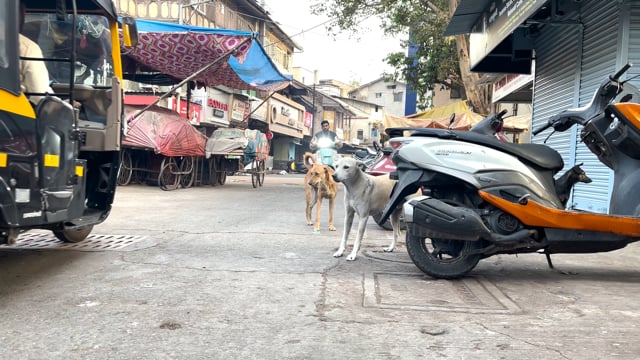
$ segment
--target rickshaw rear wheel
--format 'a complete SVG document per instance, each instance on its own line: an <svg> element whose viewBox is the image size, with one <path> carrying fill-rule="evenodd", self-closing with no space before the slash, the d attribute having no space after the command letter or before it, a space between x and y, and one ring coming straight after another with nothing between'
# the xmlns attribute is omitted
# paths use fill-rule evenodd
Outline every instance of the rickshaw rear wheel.
<svg viewBox="0 0 640 360"><path fill-rule="evenodd" d="M266 161L262 160L258 162L258 182L259 186L262 186L264 182L265 174L266 171L265 166L265 162Z"/></svg>
<svg viewBox="0 0 640 360"><path fill-rule="evenodd" d="M253 188L256 188L259 184L258 161L254 159L251 164L251 172L252 184Z"/></svg>
<svg viewBox="0 0 640 360"><path fill-rule="evenodd" d="M218 185L218 169L217 158L216 156L212 156L209 160L209 185L214 186Z"/></svg>
<svg viewBox="0 0 640 360"><path fill-rule="evenodd" d="M180 178L179 173L179 169L175 161L172 157L168 157L163 159L161 168L160 173L158 177L158 181L159 185L162 190L174 190L178 188Z"/></svg>
<svg viewBox="0 0 640 360"><path fill-rule="evenodd" d="M225 159L223 156L219 156L218 163L218 167L219 171L218 175L218 184L223 185L225 184L227 176L227 172L226 171L224 161L225 163Z"/></svg>
<svg viewBox="0 0 640 360"><path fill-rule="evenodd" d="M193 157L187 156L182 158L180 165L180 182L183 188L188 188L192 186L194 182L194 162Z"/></svg>
<svg viewBox="0 0 640 360"><path fill-rule="evenodd" d="M81 227L80 228L59 230L54 230L53 233L58 239L64 242L71 243L77 243L82 241L86 239L92 231L93 225Z"/></svg>
<svg viewBox="0 0 640 360"><path fill-rule="evenodd" d="M132 160L131 153L125 149L121 149L120 156L120 164L118 173L117 184L123 186L128 185L131 181L133 170Z"/></svg>

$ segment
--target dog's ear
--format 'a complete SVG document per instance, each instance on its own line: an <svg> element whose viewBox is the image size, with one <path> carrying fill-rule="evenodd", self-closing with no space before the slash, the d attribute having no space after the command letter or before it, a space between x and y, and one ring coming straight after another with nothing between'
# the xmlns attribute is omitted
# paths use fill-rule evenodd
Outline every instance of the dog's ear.
<svg viewBox="0 0 640 360"><path fill-rule="evenodd" d="M325 172L324 170L325 181L328 183L332 181L333 179L332 175L334 174L334 169L331 167L327 165L324 165Z"/></svg>
<svg viewBox="0 0 640 360"><path fill-rule="evenodd" d="M360 170L364 172L365 171L367 167L366 166L363 161L358 160L356 161L356 165L359 169L360 167Z"/></svg>

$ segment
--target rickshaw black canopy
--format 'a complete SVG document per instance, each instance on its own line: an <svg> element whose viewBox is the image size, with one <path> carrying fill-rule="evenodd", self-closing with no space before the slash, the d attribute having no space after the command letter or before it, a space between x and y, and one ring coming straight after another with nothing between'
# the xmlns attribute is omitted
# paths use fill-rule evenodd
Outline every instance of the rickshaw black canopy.
<svg viewBox="0 0 640 360"><path fill-rule="evenodd" d="M87 12L94 12L104 14L113 19L117 19L118 15L113 3L111 0L76 0L76 7L78 11ZM21 0L25 4L27 8L42 11L55 11L59 1L55 0ZM62 2L66 8L67 11L71 11L73 0L62 0ZM15 0L17 4L20 0Z"/></svg>

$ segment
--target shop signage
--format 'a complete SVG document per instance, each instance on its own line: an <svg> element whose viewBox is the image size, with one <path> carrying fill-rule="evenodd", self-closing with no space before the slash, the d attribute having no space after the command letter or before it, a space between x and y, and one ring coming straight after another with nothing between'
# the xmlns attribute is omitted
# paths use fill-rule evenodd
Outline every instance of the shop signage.
<svg viewBox="0 0 640 360"><path fill-rule="evenodd" d="M200 125L201 118L200 113L201 115L201 105L191 102L189 108L189 115L187 115L187 101L180 99L180 116L189 120L191 124L196 125Z"/></svg>
<svg viewBox="0 0 640 360"><path fill-rule="evenodd" d="M510 74L505 76L498 81L493 85L493 89L492 102L496 102L508 95L512 93L533 82L534 78L534 74Z"/></svg>
<svg viewBox="0 0 640 360"><path fill-rule="evenodd" d="M228 106L229 105L213 98L208 98L207 101L207 105L212 108L217 109L218 109L225 112L229 110Z"/></svg>
<svg viewBox="0 0 640 360"><path fill-rule="evenodd" d="M250 112L250 105L248 102L235 98L234 97L232 108L231 119L235 121L242 122L249 118L248 117Z"/></svg>
<svg viewBox="0 0 640 360"><path fill-rule="evenodd" d="M313 127L312 126L313 116L311 113L307 112L305 112L304 117L304 127L309 128Z"/></svg>
<svg viewBox="0 0 640 360"><path fill-rule="evenodd" d="M539 9L548 0L493 0L483 15L471 34L470 47L470 62L472 68L490 53L522 23Z"/></svg>
<svg viewBox="0 0 640 360"><path fill-rule="evenodd" d="M299 128L303 121L303 111L277 99L270 99L271 111L271 122L286 125L295 128Z"/></svg>
<svg viewBox="0 0 640 360"><path fill-rule="evenodd" d="M202 122L222 126L228 125L231 107L229 104L231 100L231 96L227 93L214 88L208 90L206 102L206 110L202 113L207 115L202 120Z"/></svg>

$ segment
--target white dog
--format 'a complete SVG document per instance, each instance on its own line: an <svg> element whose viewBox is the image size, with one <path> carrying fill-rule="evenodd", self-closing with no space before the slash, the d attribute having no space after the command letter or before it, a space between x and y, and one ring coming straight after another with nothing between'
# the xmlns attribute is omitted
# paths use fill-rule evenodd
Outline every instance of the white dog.
<svg viewBox="0 0 640 360"><path fill-rule="evenodd" d="M334 253L333 257L341 257L346 249L347 241L354 219L354 213L358 214L359 220L357 237L352 250L345 260L351 261L355 260L362 241L369 216L377 212L381 212L389 200L395 181L390 179L388 175L382 176L372 176L364 172L364 163L351 158L343 158L338 161L333 177L335 181L343 183L345 188L345 211L344 232L338 250ZM391 222L393 229L393 239L391 244L383 250L389 252L394 251L400 232L400 218L401 206L391 215Z"/></svg>

